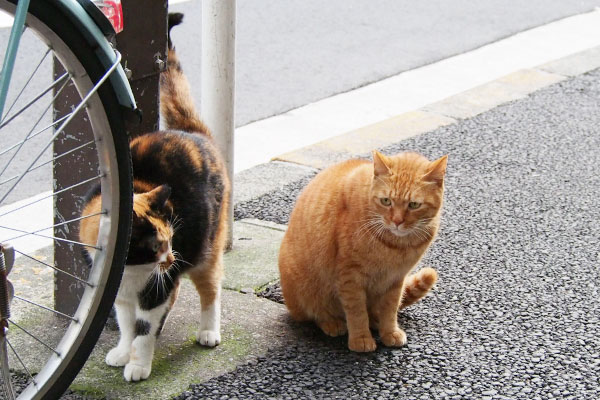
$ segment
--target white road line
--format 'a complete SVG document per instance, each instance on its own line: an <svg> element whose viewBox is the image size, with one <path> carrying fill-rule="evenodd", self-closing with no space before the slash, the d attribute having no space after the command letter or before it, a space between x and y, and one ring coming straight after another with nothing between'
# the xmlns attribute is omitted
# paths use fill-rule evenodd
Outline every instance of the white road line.
<svg viewBox="0 0 600 400"><path fill-rule="evenodd" d="M12 16L7 13L3 11L0 11L0 28L4 28L11 27L13 22L13 20Z"/></svg>
<svg viewBox="0 0 600 400"><path fill-rule="evenodd" d="M44 192L32 197L14 203L7 206L0 207L0 215L4 214L23 206L34 203L28 206L1 217L0 216L0 242L22 235L21 233L3 228L1 226L10 227L25 231L32 232L53 225L53 197L47 197L51 192ZM10 241L14 248L26 253L29 253L52 244L52 240L39 236L28 235ZM43 235L52 235L52 230L38 232Z"/></svg>
<svg viewBox="0 0 600 400"><path fill-rule="evenodd" d="M238 128L235 134L235 160L234 171L238 172L258 164L268 162L271 158L313 143L425 106L521 69L534 67L556 59L600 45L600 10L571 17L529 30L469 52L449 58L433 64L409 71L387 79L292 110L283 114L252 123Z"/></svg>

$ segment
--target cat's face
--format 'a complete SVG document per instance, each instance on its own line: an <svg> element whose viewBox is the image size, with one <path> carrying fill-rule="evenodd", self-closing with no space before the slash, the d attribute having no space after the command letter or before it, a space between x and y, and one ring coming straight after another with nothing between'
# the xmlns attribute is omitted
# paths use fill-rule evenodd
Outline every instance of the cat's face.
<svg viewBox="0 0 600 400"><path fill-rule="evenodd" d="M394 235L400 237L416 236L425 239L429 237L429 226L437 215L442 205L447 155L431 163L424 157L415 153L404 153L391 157L387 157L374 151L374 176L371 191L372 210L379 219L382 227Z"/></svg>
<svg viewBox="0 0 600 400"><path fill-rule="evenodd" d="M171 246L173 234L173 229L171 225L172 209L168 201L171 190L169 186L162 185L149 192L134 195L134 209L132 225L132 232L127 260L127 265L142 265L156 263L163 270L168 269L175 260Z"/></svg>

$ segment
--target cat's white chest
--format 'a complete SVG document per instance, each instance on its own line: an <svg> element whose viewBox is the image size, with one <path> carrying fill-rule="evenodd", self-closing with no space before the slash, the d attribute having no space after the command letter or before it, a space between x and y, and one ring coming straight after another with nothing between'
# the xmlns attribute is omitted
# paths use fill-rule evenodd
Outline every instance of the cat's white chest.
<svg viewBox="0 0 600 400"><path fill-rule="evenodd" d="M140 291L146 286L149 277L153 274L156 267L155 263L150 264L130 266L125 266L125 267L117 297L124 300L127 299L135 299Z"/></svg>

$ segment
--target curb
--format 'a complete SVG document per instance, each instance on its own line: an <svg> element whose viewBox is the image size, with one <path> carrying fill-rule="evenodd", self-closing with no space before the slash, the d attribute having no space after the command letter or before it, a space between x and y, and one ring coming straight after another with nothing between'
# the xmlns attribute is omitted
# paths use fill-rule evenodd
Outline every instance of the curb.
<svg viewBox="0 0 600 400"><path fill-rule="evenodd" d="M572 77L583 74L600 67L600 46L585 51L576 53L536 67L517 71L498 79L413 111L401 114L395 117L345 133L341 135L274 157L271 161L278 161L318 169L322 169L337 162L369 153L374 149L388 146L417 135L435 130L440 127L456 123L458 120L470 118L509 102L526 97L534 92Z"/></svg>

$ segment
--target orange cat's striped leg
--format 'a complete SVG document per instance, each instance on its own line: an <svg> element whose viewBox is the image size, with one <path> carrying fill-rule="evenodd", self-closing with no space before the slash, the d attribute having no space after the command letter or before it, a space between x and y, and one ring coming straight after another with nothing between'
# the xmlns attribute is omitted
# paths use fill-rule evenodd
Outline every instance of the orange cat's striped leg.
<svg viewBox="0 0 600 400"><path fill-rule="evenodd" d="M339 274L337 281L338 294L345 314L348 331L348 346L350 350L360 352L368 352L376 350L376 345L369 328L369 321L367 309L367 298L366 291L362 284L362 278L359 272L355 271L353 267L345 267Z"/></svg>
<svg viewBox="0 0 600 400"><path fill-rule="evenodd" d="M405 332L399 328L397 321L397 313L403 288L403 280L397 282L384 294L381 297L377 303L376 307L379 318L379 325L378 327L381 340L385 346L394 347L399 347L405 345L407 340Z"/></svg>

